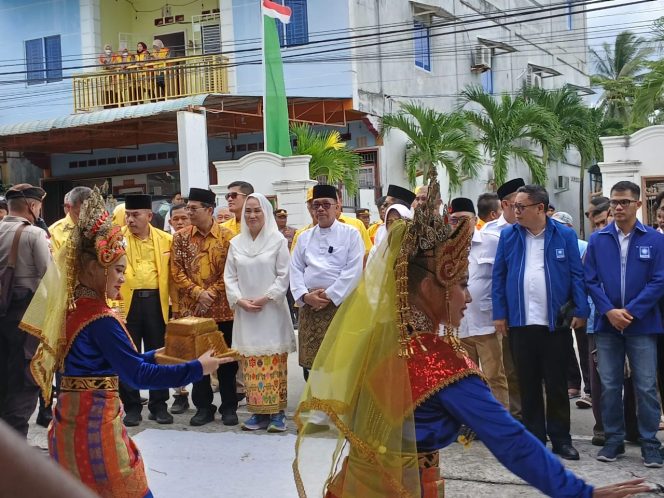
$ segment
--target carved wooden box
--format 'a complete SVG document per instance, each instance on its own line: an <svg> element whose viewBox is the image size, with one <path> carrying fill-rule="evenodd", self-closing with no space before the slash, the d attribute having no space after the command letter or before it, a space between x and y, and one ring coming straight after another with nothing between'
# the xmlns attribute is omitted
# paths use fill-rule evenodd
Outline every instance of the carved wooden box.
<svg viewBox="0 0 664 498"><path fill-rule="evenodd" d="M218 330L216 322L210 318L187 317L169 321L166 327L165 342L165 349L163 353L156 353L156 361L161 364L174 364L195 360L208 350L213 350L215 357L237 356L237 352L229 348L225 341L222 333Z"/></svg>

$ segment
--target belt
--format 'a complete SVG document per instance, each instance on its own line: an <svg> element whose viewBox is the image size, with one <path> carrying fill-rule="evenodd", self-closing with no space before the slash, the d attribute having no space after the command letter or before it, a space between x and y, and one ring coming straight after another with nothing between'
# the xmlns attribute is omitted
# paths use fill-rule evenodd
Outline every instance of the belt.
<svg viewBox="0 0 664 498"><path fill-rule="evenodd" d="M133 295L139 298L147 298L160 295L159 294L159 290L157 289L151 289L146 290L134 290Z"/></svg>
<svg viewBox="0 0 664 498"><path fill-rule="evenodd" d="M117 391L119 386L118 376L83 377L63 376L60 383L60 391L81 391L98 390Z"/></svg>

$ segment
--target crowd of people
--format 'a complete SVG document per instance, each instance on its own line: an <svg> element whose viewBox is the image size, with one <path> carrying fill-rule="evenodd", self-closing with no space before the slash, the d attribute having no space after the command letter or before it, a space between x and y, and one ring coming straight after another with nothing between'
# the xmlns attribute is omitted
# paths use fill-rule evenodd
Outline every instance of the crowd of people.
<svg viewBox="0 0 664 498"><path fill-rule="evenodd" d="M237 405L244 398L251 416L241 422L244 431L286 431L287 356L296 350L294 326L298 328L297 355L305 380L310 378L335 316L346 301L358 299L356 291L368 269L389 259L393 228L415 223L426 205L439 214L443 206L437 191L433 200L426 185L414 191L393 184L377 202L381 219L371 225L368 210L359 210L354 218L343 213L340 192L332 185L318 185L309 190L306 201L312 223L299 229L288 225L286 209L274 209L268 199L243 180L228 184L227 207L218 208L213 191L193 187L185 197L175 195L164 222L155 223L150 195L128 195L111 220L96 189L75 186L64 198L65 217L47 228L39 220L44 190L23 183L6 192L8 214L0 224L0 258L2 353L0 357L0 418L25 436L42 387L38 424L50 425L50 452L58 461L65 462L63 440L73 436L87 400L76 378L103 379L92 387L120 393L98 409L115 413L116 431L142 423L143 402L147 401L148 418L162 424L174 423L172 413L185 413L189 407L188 383L195 410L189 424L198 427L213 422L218 411L225 426L238 426ZM480 369L495 399L538 440L564 459L580 458L571 441L570 398L581 408L592 408L595 419L593 444L601 447L596 459L613 463L624 451L624 440L640 443L644 466L662 467L662 455L658 438L664 382L664 236L637 220L641 189L630 181L614 184L609 198L594 198L587 215L594 230L588 242L577 239L571 214L552 209L546 189L514 178L476 201L458 196L445 208L445 221L452 229L469 225L469 253L460 250L447 264L468 267L465 316L439 329L469 359L468 368ZM239 352L238 361L216 360L209 356L175 367L154 365L154 351L162 348L168 319L189 316L213 318L228 344ZM49 300L68 295L65 350L49 346ZM328 430L334 419L313 404L306 428L309 433ZM57 271L62 292L40 291ZM140 471L133 446L127 445L124 463ZM430 270L425 260L408 270L424 279ZM67 460L63 465L78 475L90 471ZM57 397L55 421L49 406L53 381ZM664 221L664 195L660 194L656 203ZM102 328L114 331L103 340L98 339ZM215 383L222 403L213 405ZM149 399L143 400L138 389L149 389ZM170 387L176 388L169 414ZM423 314L415 324L431 324ZM443 301L453 302L447 290Z"/></svg>

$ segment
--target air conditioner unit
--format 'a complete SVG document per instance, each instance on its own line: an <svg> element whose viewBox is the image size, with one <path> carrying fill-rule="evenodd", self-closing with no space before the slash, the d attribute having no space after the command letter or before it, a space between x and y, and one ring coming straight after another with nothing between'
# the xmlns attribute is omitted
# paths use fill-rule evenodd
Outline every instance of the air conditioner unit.
<svg viewBox="0 0 664 498"><path fill-rule="evenodd" d="M558 175L557 178L555 188L557 190L569 190L570 178L569 176L564 176Z"/></svg>
<svg viewBox="0 0 664 498"><path fill-rule="evenodd" d="M481 44L474 47L472 61L471 70L474 72L478 72L482 73L491 69L491 64L492 52L491 48Z"/></svg>
<svg viewBox="0 0 664 498"><path fill-rule="evenodd" d="M542 88L542 78L541 74L533 72L528 72L526 76L526 86L529 87L538 88Z"/></svg>

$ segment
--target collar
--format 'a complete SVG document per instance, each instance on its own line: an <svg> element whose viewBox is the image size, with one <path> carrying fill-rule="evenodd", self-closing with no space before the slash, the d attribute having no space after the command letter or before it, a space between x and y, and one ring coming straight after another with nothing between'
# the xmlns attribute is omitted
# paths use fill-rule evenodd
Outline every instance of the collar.
<svg viewBox="0 0 664 498"><path fill-rule="evenodd" d="M475 228L471 242L472 243L481 243L482 241L482 233L476 228Z"/></svg>
<svg viewBox="0 0 664 498"><path fill-rule="evenodd" d="M2 221L9 222L13 222L18 223L16 222L24 223L32 225L29 220L23 217L11 215L8 215L4 217Z"/></svg>
<svg viewBox="0 0 664 498"><path fill-rule="evenodd" d="M146 239L142 239L134 234L125 226L126 228L125 236L128 236L127 235L132 237L136 240L140 242L151 242L153 238L153 232L154 228L150 223L149 226L149 233L147 238Z"/></svg>
<svg viewBox="0 0 664 498"><path fill-rule="evenodd" d="M192 225L192 236L194 236L199 233L201 237L206 237L209 235L213 236L214 238L219 239L221 235L221 225L216 222L213 220L212 228L208 234L204 236L197 227Z"/></svg>
<svg viewBox="0 0 664 498"><path fill-rule="evenodd" d="M623 235L627 236L631 235L634 231L638 230L644 233L648 232L647 231L643 224L637 219L635 224L632 230L629 234L625 234ZM614 222L612 222L615 226L615 230L616 234L618 234L622 233L617 225L614 220ZM610 225L606 227L608 229Z"/></svg>

